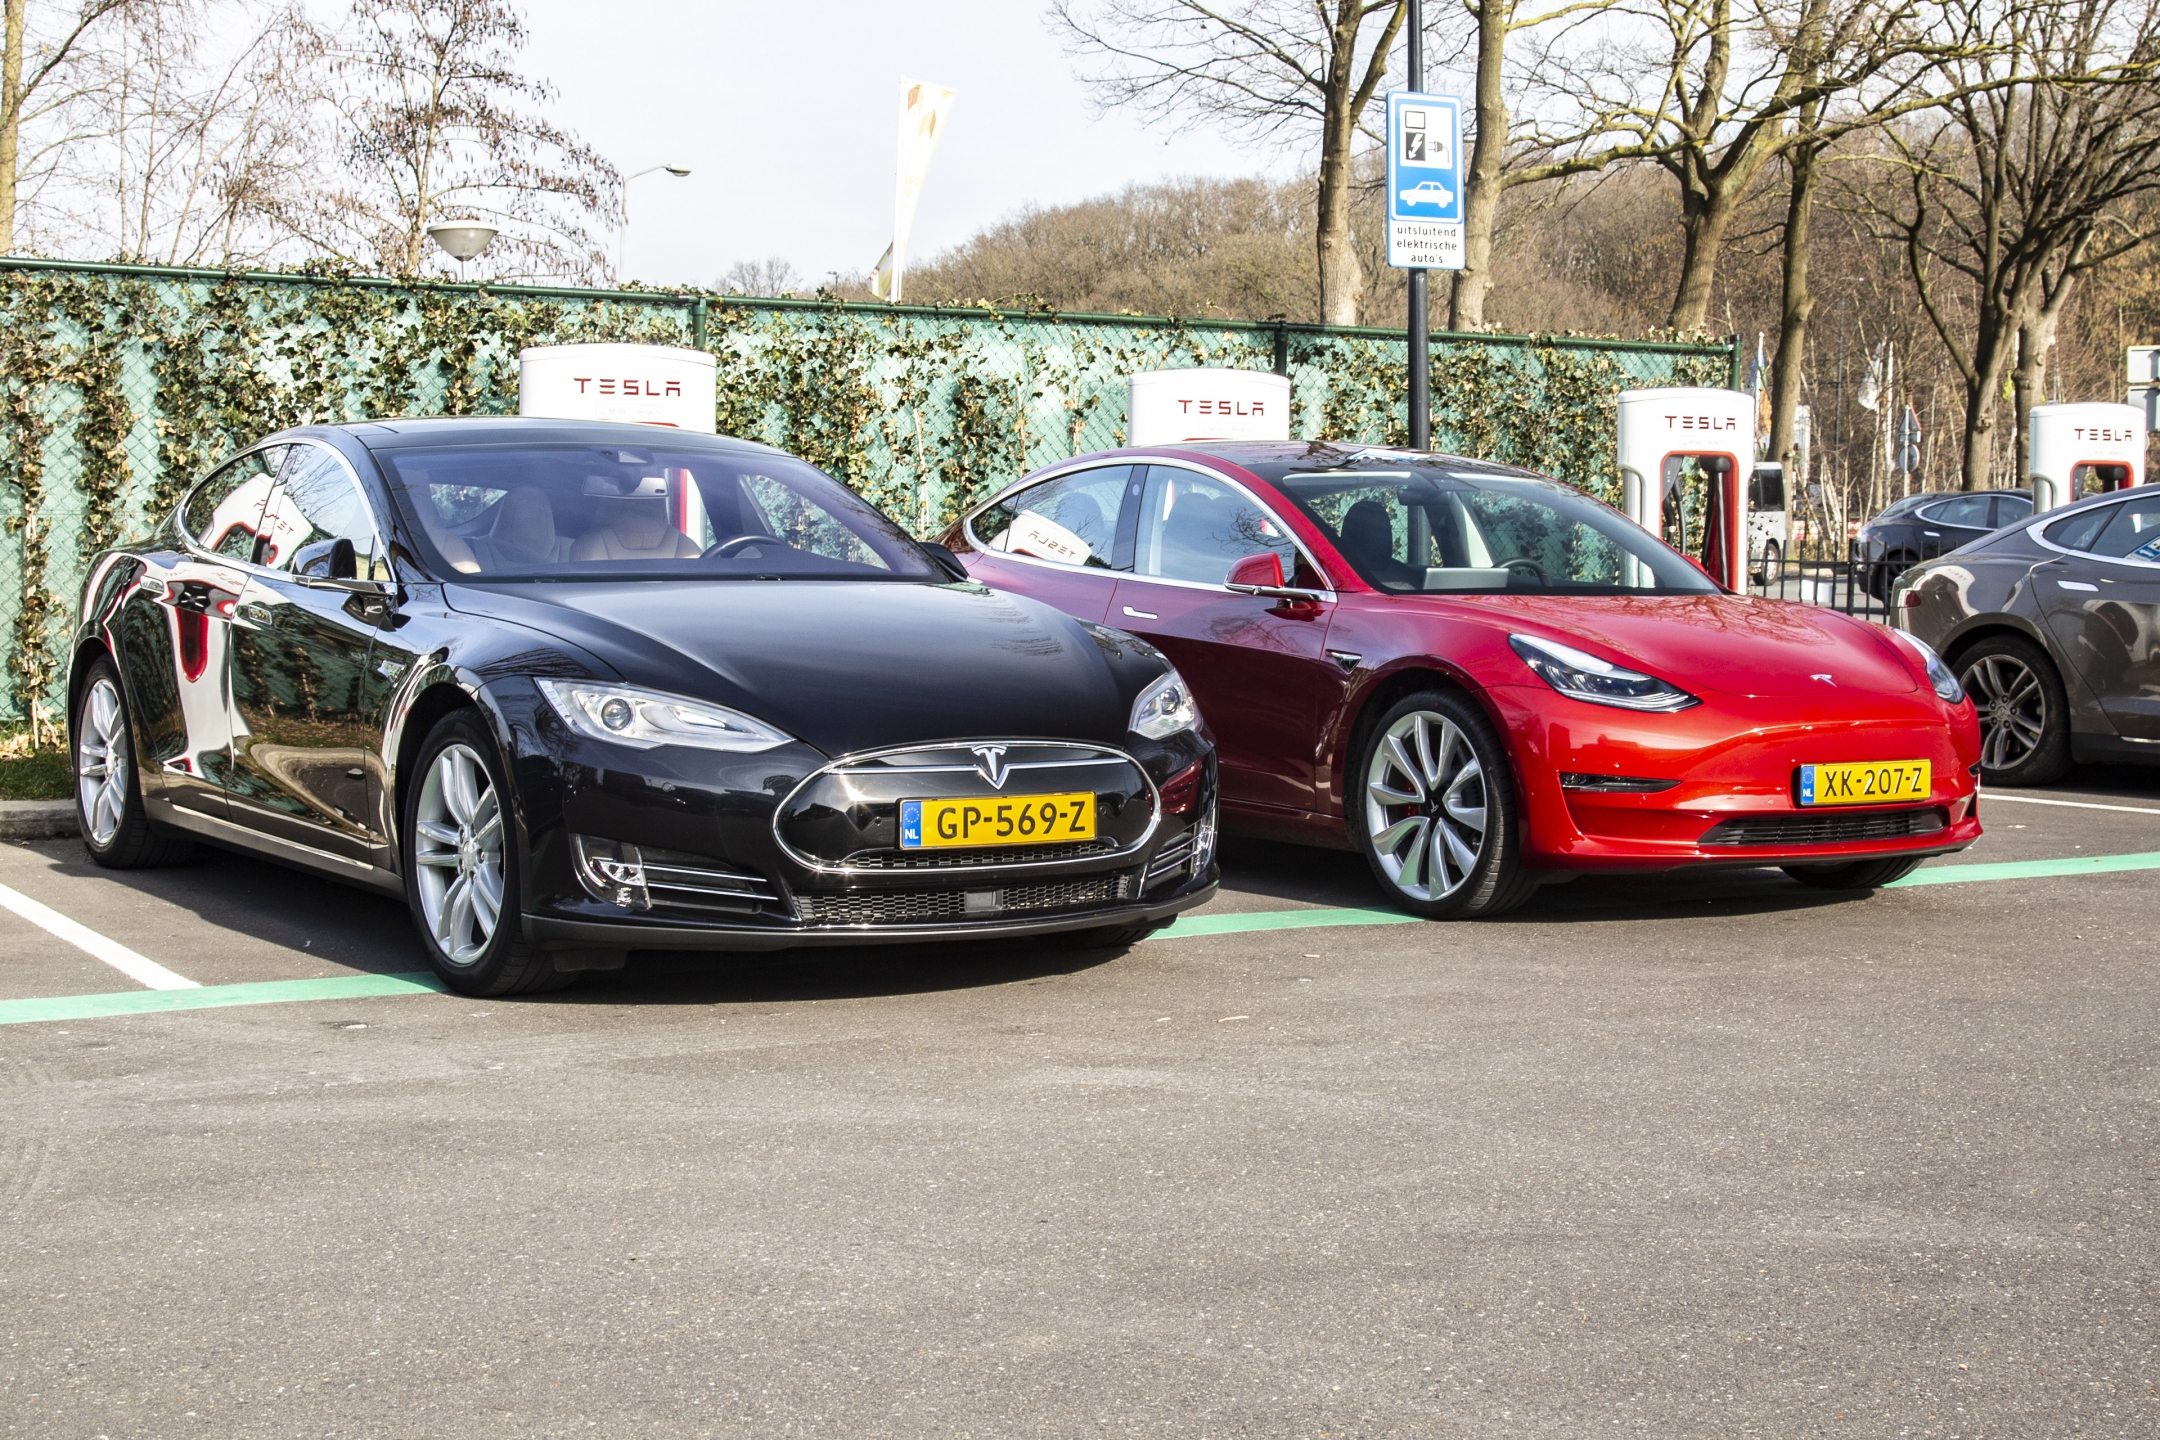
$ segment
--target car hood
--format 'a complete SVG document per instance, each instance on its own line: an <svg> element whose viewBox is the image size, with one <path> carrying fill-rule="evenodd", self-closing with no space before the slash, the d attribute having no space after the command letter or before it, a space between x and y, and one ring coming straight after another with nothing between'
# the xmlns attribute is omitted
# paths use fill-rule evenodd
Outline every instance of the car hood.
<svg viewBox="0 0 2160 1440"><path fill-rule="evenodd" d="M1157 656L1129 638L1097 630L1035 601L974 586L883 583L645 581L446 586L453 609L518 622L576 645L611 665L626 682L734 706L784 729L830 756L946 738L1046 737L1125 745L1132 697L1163 668Z"/></svg>
<svg viewBox="0 0 2160 1440"><path fill-rule="evenodd" d="M1918 683L1886 632L1837 612L1800 603L1724 594L1689 596L1498 596L1473 602L1523 622L1525 631L1547 636L1666 679L1684 689L1753 697L1828 697L1832 686L1837 694L1904 695L1918 690Z"/></svg>

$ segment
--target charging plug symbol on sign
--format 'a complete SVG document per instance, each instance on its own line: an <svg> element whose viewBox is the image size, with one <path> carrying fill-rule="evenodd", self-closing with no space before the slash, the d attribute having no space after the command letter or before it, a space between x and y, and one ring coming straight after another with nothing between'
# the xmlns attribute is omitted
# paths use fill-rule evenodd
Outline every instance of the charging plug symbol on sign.
<svg viewBox="0 0 2160 1440"><path fill-rule="evenodd" d="M1396 267L1459 269L1463 264L1463 235L1460 166L1460 102L1456 97L1395 91L1389 95L1388 200L1389 264Z"/></svg>

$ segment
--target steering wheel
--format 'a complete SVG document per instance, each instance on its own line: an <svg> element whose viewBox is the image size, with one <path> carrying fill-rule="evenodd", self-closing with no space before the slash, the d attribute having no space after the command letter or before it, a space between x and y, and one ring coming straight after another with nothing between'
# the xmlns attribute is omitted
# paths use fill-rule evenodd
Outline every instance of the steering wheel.
<svg viewBox="0 0 2160 1440"><path fill-rule="evenodd" d="M1499 569L1512 570L1519 567L1533 573L1537 583L1541 585L1549 585L1549 577L1540 563L1527 557L1517 557L1501 562Z"/></svg>
<svg viewBox="0 0 2160 1440"><path fill-rule="evenodd" d="M761 532L750 532L716 543L701 553L700 559L732 558L737 551L761 541L769 541L785 547L786 542L775 536Z"/></svg>

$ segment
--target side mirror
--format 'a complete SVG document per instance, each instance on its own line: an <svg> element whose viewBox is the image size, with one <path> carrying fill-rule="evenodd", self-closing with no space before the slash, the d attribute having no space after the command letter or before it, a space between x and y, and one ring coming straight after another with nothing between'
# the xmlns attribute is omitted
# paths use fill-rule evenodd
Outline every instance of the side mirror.
<svg viewBox="0 0 2160 1440"><path fill-rule="evenodd" d="M1225 582L1228 587L1249 587L1261 590L1283 589L1285 582L1280 557L1275 551L1245 557L1235 562L1230 568Z"/></svg>
<svg viewBox="0 0 2160 1440"><path fill-rule="evenodd" d="M296 557L294 569L297 574L306 578L340 580L357 579L358 569L356 548L349 538L339 537L305 546Z"/></svg>

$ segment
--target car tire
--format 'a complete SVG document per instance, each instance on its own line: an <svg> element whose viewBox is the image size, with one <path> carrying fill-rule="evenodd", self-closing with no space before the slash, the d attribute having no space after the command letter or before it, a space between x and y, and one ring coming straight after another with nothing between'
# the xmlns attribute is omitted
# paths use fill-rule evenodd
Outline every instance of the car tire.
<svg viewBox="0 0 2160 1440"><path fill-rule="evenodd" d="M1863 890L1879 888L1909 875L1920 866L1924 857L1906 857L1811 865L1790 865L1782 867L1786 874L1803 885L1824 890Z"/></svg>
<svg viewBox="0 0 2160 1440"><path fill-rule="evenodd" d="M102 867L118 869L150 868L181 863L193 853L192 841L150 821L142 798L125 689L111 661L101 657L90 664L79 696L70 735L70 757L80 834L91 859Z"/></svg>
<svg viewBox="0 0 2160 1440"><path fill-rule="evenodd" d="M1919 562L1917 557L1902 552L1885 558L1870 567L1867 584L1867 592L1879 603L1888 605L1895 578Z"/></svg>
<svg viewBox="0 0 2160 1440"><path fill-rule="evenodd" d="M1780 585L1783 577L1783 560L1781 548L1773 541L1765 545L1760 570L1761 580L1766 588L1773 588Z"/></svg>
<svg viewBox="0 0 2160 1440"><path fill-rule="evenodd" d="M1106 926L1057 933L1048 937L1054 948L1079 949L1124 949L1145 940L1168 926L1172 922L1164 920L1139 924Z"/></svg>
<svg viewBox="0 0 2160 1440"><path fill-rule="evenodd" d="M428 732L406 783L401 809L400 856L409 907L424 951L433 969L449 988L464 995L490 997L529 993L574 983L577 975L556 972L549 956L523 934L521 877L513 824L503 804L507 791L498 747L478 711L463 708L446 715Z"/></svg>
<svg viewBox="0 0 2160 1440"><path fill-rule="evenodd" d="M1345 805L1351 835L1387 894L1401 907L1426 919L1463 919L1496 916L1521 904L1536 888L1536 879L1523 868L1520 819L1509 754L1481 709L1459 692L1428 690L1399 699L1376 720L1356 757Z"/></svg>
<svg viewBox="0 0 2160 1440"><path fill-rule="evenodd" d="M2020 635L2001 634L1987 637L1959 652L1953 667L1975 707L1980 722L1982 779L1987 785L2042 786L2062 779L2072 767L2067 694L2059 673L2041 646Z"/></svg>

